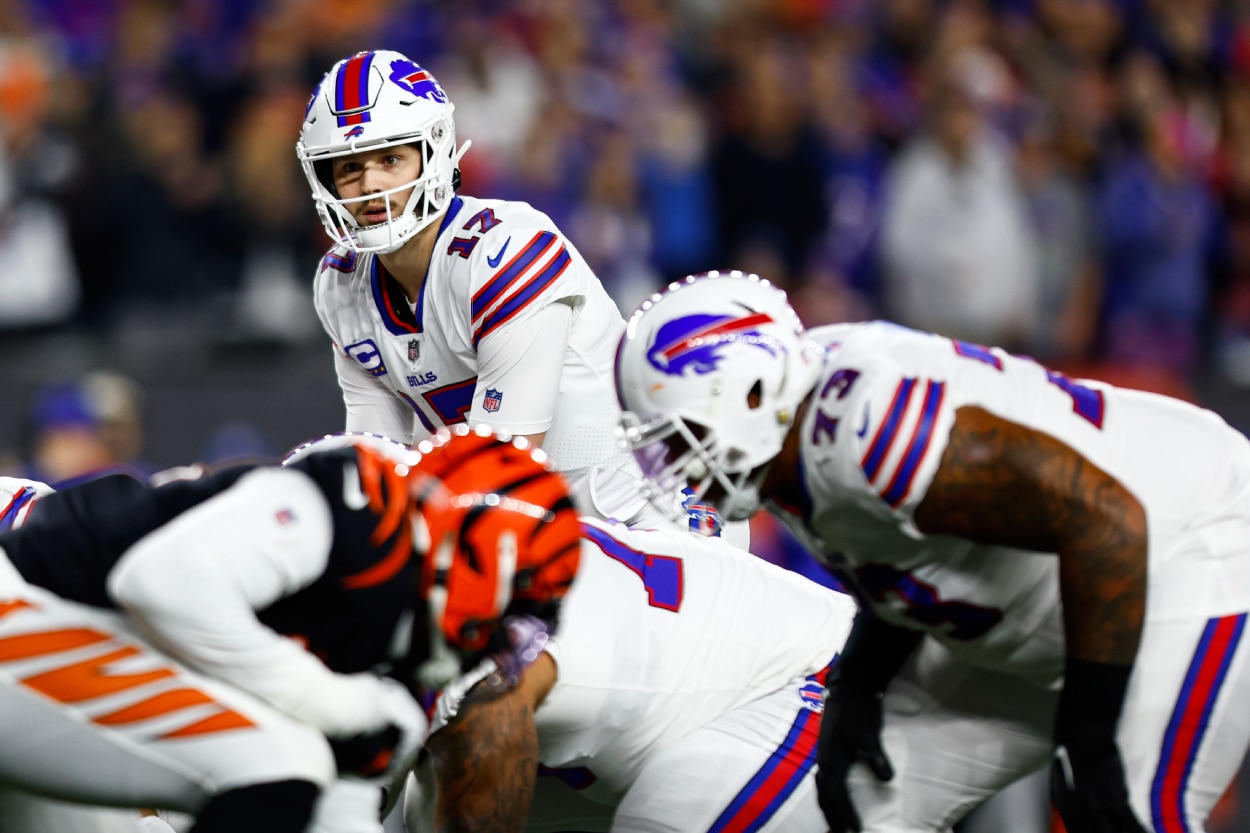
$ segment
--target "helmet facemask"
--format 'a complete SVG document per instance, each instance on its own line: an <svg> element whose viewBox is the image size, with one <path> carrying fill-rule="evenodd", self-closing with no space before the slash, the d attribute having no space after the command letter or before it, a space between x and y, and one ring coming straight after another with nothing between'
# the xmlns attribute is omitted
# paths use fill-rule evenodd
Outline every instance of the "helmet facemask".
<svg viewBox="0 0 1250 833"><path fill-rule="evenodd" d="M721 440L714 428L676 414L662 415L644 424L632 412L623 412L618 434L628 449L632 451L644 475L644 492L651 503L673 520L681 520L686 513L682 505L673 501L673 495L688 487L695 500L712 504L726 521L748 520L758 509L760 504L759 488L770 465L752 466L749 453Z"/></svg>
<svg viewBox="0 0 1250 833"><path fill-rule="evenodd" d="M410 136L320 156L314 161L301 159L304 172L312 190L315 206L328 235L339 245L360 253L394 251L442 215L454 195L454 179L446 182L438 163L441 158L448 158L453 169L471 144L467 142L456 150L454 131L441 119L426 131L421 131L417 138ZM410 146L418 150L421 158L420 172L416 178L388 189L350 198L341 198L333 181L333 160L360 152L379 150L399 146ZM362 227L351 213L352 206L378 200L384 201L387 213L386 220ZM392 197L412 189L400 211L393 211ZM420 135L429 132L429 139Z"/></svg>

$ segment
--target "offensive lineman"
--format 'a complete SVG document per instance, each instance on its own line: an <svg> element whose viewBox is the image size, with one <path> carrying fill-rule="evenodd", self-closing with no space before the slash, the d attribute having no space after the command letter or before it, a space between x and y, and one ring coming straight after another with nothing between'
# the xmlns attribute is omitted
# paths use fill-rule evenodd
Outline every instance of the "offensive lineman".
<svg viewBox="0 0 1250 833"><path fill-rule="evenodd" d="M486 431L465 431L421 444L423 452L382 452L365 443L303 454L285 466L240 466L205 478L152 488L125 476L106 477L38 500L21 528L0 534L0 701L9 720L0 725L0 779L26 790L89 803L157 807L196 814L195 831L305 831L311 817L318 832L380 830L378 810L424 736L427 721L408 691L428 672L457 673L437 664L454 653L512 652L505 621L550 622L576 568L578 528L564 481L525 441L501 442Z"/></svg>
<svg viewBox="0 0 1250 833"><path fill-rule="evenodd" d="M336 63L311 95L296 149L319 215L335 246L323 257L314 285L316 309L334 347L337 376L346 406L346 430L374 432L410 444L449 424L485 424L525 437L548 452L568 478L584 509L626 521L646 506L637 489L638 469L614 438L619 412L611 382L613 355L624 325L619 311L581 255L544 214L525 203L457 195L459 160L470 144L457 147L452 103L433 75L397 51L365 51Z"/></svg>
<svg viewBox="0 0 1250 833"><path fill-rule="evenodd" d="M689 833L696 831L776 831L822 833L828 828L818 806L812 774L823 693L821 678L850 629L856 606L849 596L838 594L718 540L667 529L640 530L583 518L580 570L561 610L561 628L516 686L499 694L482 683L462 703L446 691L434 720L420 787L410 778L405 813L410 831L465 830L591 831ZM457 691L492 671L489 666L457 683ZM439 827L430 823L437 803Z"/></svg>
<svg viewBox="0 0 1250 833"><path fill-rule="evenodd" d="M1250 444L1213 413L1171 399L1068 378L1005 352L877 322L803 330L783 294L755 276L714 274L689 278L645 304L630 322L616 368L629 438L650 479L687 481L729 518L748 516L762 498L848 583L871 612L859 616L834 679L821 737L818 780L823 808L834 831L942 831L992 793L1052 760L1052 794L1070 831L1197 831L1235 773L1250 741L1250 717L1240 705L1250 693L1250 671L1240 642L1250 601Z"/></svg>

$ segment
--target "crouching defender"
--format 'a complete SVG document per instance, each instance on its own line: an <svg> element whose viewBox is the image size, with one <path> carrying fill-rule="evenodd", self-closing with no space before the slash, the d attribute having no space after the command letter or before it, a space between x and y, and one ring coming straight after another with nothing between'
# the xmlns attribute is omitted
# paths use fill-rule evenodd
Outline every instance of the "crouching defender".
<svg viewBox="0 0 1250 833"><path fill-rule="evenodd" d="M460 670L453 657L512 653L505 620L523 622L536 632L550 625L578 563L577 523L563 479L525 441L501 441L483 429L441 433L417 452L363 443L302 454L285 466L248 466L154 488L125 476L108 477L37 500L19 528L0 533L0 733L0 779L26 791L92 804L167 808L195 815L194 833L217 831L377 831L386 787L406 771L428 725L411 692L419 675L446 677Z"/></svg>

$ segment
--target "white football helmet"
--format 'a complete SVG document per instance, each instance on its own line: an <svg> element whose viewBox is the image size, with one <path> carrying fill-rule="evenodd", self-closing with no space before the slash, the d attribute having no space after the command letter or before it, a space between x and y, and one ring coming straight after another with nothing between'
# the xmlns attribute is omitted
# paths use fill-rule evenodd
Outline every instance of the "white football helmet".
<svg viewBox="0 0 1250 833"><path fill-rule="evenodd" d="M361 52L334 65L314 91L309 101L296 150L326 232L338 243L356 252L392 252L442 215L449 206L459 183L458 161L471 144L467 142L457 150L452 103L431 73L396 51L380 50ZM331 162L335 157L400 145L414 145L421 151L422 167L418 178L386 191L343 200L333 184ZM380 198L387 199L387 220L373 225L359 226L348 206ZM389 197L411 188L412 192L402 210L393 214Z"/></svg>
<svg viewBox="0 0 1250 833"><path fill-rule="evenodd" d="M799 405L816 384L822 351L808 336L783 292L756 275L736 271L706 273L685 278L645 301L630 319L618 350L616 365L617 391L624 413L619 434L635 455L656 497L688 485L701 500L714 485L726 493L711 500L727 520L748 519L760 506L759 486L794 423Z"/></svg>

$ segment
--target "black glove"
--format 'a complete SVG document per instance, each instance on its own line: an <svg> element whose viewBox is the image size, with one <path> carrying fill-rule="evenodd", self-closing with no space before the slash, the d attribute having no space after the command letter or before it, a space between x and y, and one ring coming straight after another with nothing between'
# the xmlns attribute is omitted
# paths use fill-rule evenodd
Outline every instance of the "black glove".
<svg viewBox="0 0 1250 833"><path fill-rule="evenodd" d="M403 731L396 724L390 724L375 732L358 734L347 738L329 739L329 743L335 759L338 774L367 778L375 778L386 773L396 752L404 736Z"/></svg>
<svg viewBox="0 0 1250 833"><path fill-rule="evenodd" d="M404 685L389 677L383 677L378 680L378 706L381 728L350 736L328 737L339 775L377 781L380 786L393 788L405 777L427 733L429 720Z"/></svg>
<svg viewBox="0 0 1250 833"><path fill-rule="evenodd" d="M1147 833L1131 809L1125 771L1115 738L1116 728L1132 667L1088 662L1069 658L1065 670L1065 683L1056 714L1055 737L1057 748L1051 771L1052 798L1069 833Z"/></svg>
<svg viewBox="0 0 1250 833"><path fill-rule="evenodd" d="M881 746L880 735L882 724L882 695L877 693L849 691L835 685L827 695L818 742L816 780L818 801L833 833L860 832L861 822L845 783L849 769L857 761L864 761L878 779L889 782L893 776L893 769Z"/></svg>
<svg viewBox="0 0 1250 833"><path fill-rule="evenodd" d="M826 681L828 692L818 743L816 780L818 800L833 833L861 830L861 823L846 786L846 776L852 764L863 760L880 780L887 781L893 777L892 767L880 744L883 691L922 638L922 633L887 624L862 609L857 615L840 657L829 670Z"/></svg>

